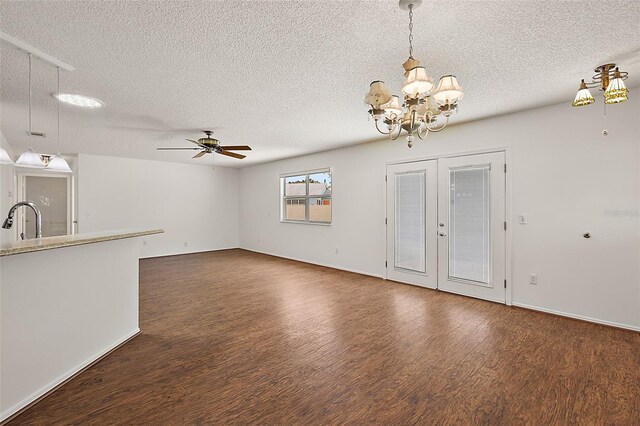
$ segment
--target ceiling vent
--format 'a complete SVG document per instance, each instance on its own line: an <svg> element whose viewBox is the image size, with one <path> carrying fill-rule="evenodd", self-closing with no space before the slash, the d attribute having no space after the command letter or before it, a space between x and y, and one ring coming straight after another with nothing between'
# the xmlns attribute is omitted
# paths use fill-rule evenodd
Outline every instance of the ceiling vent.
<svg viewBox="0 0 640 426"><path fill-rule="evenodd" d="M27 131L26 134L29 136L37 137L42 138L46 138L46 133L42 132L32 131L31 132Z"/></svg>

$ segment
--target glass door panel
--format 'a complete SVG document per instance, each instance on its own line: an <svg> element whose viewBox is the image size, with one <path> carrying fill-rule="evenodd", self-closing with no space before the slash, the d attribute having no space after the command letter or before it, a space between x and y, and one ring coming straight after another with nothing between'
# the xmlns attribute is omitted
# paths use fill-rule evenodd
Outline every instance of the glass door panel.
<svg viewBox="0 0 640 426"><path fill-rule="evenodd" d="M449 198L450 205L449 212L449 262L448 269L449 277L489 284L490 274L490 259L489 180L490 165L480 165L458 169L450 169L449 174L450 193Z"/></svg>
<svg viewBox="0 0 640 426"><path fill-rule="evenodd" d="M425 200L426 170L395 174L395 213L396 217L395 224L395 252L394 267L422 273L426 273L426 230Z"/></svg>
<svg viewBox="0 0 640 426"><path fill-rule="evenodd" d="M34 203L41 213L42 229L42 236L47 237L65 235L69 233L68 225L69 221L68 206L69 208L68 191L68 177L40 176L24 176L24 185L25 199ZM35 215L31 209L27 208L22 209L25 221L23 229L27 238L35 238Z"/></svg>

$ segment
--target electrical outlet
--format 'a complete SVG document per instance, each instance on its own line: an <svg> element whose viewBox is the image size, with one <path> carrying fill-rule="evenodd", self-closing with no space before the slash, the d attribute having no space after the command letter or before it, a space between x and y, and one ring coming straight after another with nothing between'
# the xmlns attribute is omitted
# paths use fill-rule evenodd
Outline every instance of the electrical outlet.
<svg viewBox="0 0 640 426"><path fill-rule="evenodd" d="M339 254L339 249L337 246L335 249L335 254Z"/></svg>
<svg viewBox="0 0 640 426"><path fill-rule="evenodd" d="M143 246L147 246L147 241L145 240L143 240L142 244Z"/></svg>
<svg viewBox="0 0 640 426"><path fill-rule="evenodd" d="M526 224L527 224L527 218L525 214L520 214L518 218L519 218L519 222L518 223L523 225Z"/></svg>
<svg viewBox="0 0 640 426"><path fill-rule="evenodd" d="M538 281L538 279L537 274L530 274L530 279L529 283L532 285L537 285Z"/></svg>
<svg viewBox="0 0 640 426"><path fill-rule="evenodd" d="M188 243L186 242L184 242L184 247L188 247Z"/></svg>

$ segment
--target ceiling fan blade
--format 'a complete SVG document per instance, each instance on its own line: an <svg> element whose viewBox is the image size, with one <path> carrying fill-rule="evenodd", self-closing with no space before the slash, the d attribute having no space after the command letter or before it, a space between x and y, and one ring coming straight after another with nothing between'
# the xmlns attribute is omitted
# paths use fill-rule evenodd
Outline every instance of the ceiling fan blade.
<svg viewBox="0 0 640 426"><path fill-rule="evenodd" d="M226 150L251 150L251 147L244 145L242 146L220 146L221 149Z"/></svg>
<svg viewBox="0 0 640 426"><path fill-rule="evenodd" d="M155 148L158 150L197 150L201 148L181 147L183 148L171 147L161 147L159 148Z"/></svg>
<svg viewBox="0 0 640 426"><path fill-rule="evenodd" d="M235 158L240 159L242 159L246 157L247 156L243 155L227 151L223 150L218 150L220 151L216 151L217 153Z"/></svg>
<svg viewBox="0 0 640 426"><path fill-rule="evenodd" d="M208 152L204 150L198 153L194 156L191 158L199 158L206 154Z"/></svg>
<svg viewBox="0 0 640 426"><path fill-rule="evenodd" d="M112 128L110 129L125 131L150 132L173 134L195 133L199 133L202 131L201 128L184 128L162 127L152 127L134 126L112 125L105 125L102 127ZM221 128L220 126L214 126L205 128L212 130L217 130Z"/></svg>

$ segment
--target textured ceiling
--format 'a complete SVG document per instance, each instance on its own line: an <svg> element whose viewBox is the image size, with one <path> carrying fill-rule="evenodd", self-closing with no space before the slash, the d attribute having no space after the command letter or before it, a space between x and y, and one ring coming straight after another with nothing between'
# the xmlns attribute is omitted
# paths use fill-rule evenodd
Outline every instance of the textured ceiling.
<svg viewBox="0 0 640 426"><path fill-rule="evenodd" d="M0 29L74 66L76 71L62 73L62 89L102 99L106 107L94 111L64 106L62 110L62 153L86 153L196 163L211 162L210 158L191 160L192 152L156 152L155 146L188 146L183 137L198 138L195 129L219 126L214 135L225 144L250 144L254 149L244 161L215 157L218 165L239 166L369 141L378 137L362 101L370 81L381 78L398 94L402 79L401 65L407 57L407 16L394 1L138 1L5 1L1 2ZM591 78L593 67L612 60L631 72L630 87L640 82L640 1L427 1L415 12L414 53L435 79L446 73L456 74L466 93L454 122L458 123L573 99L580 78ZM2 132L16 152L27 148L27 60L25 54L2 46L1 69ZM55 90L55 70L34 60L34 130L47 132L47 138L31 141L37 152L56 151L55 102L49 95Z"/></svg>

